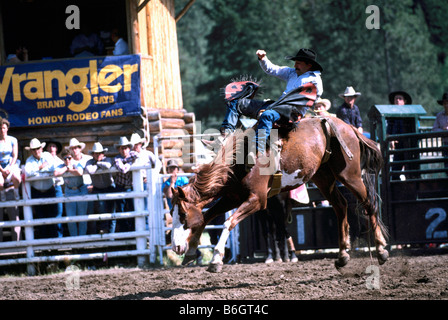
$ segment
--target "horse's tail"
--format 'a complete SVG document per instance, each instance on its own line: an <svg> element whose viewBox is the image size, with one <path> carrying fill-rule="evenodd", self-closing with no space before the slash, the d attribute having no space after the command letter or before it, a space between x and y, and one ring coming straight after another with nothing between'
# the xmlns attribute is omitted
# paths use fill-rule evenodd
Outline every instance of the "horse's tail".
<svg viewBox="0 0 448 320"><path fill-rule="evenodd" d="M362 171L363 181L367 191L367 198L372 207L372 211L368 213L376 216L383 235L387 236L388 233L386 227L378 216L381 200L377 190L377 184L379 173L383 165L383 158L380 150L376 143L370 139L366 137L355 128L352 129L356 134L359 140L361 156L360 162Z"/></svg>

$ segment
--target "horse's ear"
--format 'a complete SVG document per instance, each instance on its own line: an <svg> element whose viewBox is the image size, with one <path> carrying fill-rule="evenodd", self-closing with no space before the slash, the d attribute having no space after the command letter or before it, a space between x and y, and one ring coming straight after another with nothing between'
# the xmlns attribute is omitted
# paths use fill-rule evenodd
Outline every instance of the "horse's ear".
<svg viewBox="0 0 448 320"><path fill-rule="evenodd" d="M186 199L186 196L182 188L180 187L177 188L177 189L179 196L177 196L181 199Z"/></svg>

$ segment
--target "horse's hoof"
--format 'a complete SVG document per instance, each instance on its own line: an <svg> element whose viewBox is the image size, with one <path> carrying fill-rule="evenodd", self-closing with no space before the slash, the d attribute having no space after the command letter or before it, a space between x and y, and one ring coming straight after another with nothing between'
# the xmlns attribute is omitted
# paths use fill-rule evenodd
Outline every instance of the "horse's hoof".
<svg viewBox="0 0 448 320"><path fill-rule="evenodd" d="M349 263L350 257L348 256L341 256L343 257L339 257L338 260L335 261L335 267L338 269L342 268L347 265L348 261Z"/></svg>
<svg viewBox="0 0 448 320"><path fill-rule="evenodd" d="M221 264L210 264L208 268L207 269L208 272L214 273L218 273L222 271L223 265Z"/></svg>
<svg viewBox="0 0 448 320"><path fill-rule="evenodd" d="M193 264L196 258L196 255L194 255L188 256L186 254L182 262L183 267L184 266L187 266Z"/></svg>
<svg viewBox="0 0 448 320"><path fill-rule="evenodd" d="M389 252L386 250L385 249L382 253L378 253L377 256L378 261L380 265L384 264L388 259L389 255Z"/></svg>

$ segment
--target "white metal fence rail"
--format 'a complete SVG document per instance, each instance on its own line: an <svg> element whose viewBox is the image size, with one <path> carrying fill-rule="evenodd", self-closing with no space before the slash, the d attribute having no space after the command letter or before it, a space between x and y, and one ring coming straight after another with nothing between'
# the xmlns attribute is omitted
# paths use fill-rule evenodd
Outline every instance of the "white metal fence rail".
<svg viewBox="0 0 448 320"><path fill-rule="evenodd" d="M147 170L148 175L152 175L154 170L148 170L148 167L133 167L132 171L133 177L133 191L104 194L92 194L80 196L67 196L51 198L31 199L31 191L30 182L45 179L40 177L27 178L22 184L22 200L14 201L8 201L0 203L0 209L7 207L23 207L23 220L15 221L0 221L0 228L6 228L23 227L25 239L17 241L0 242L0 252L10 252L22 250L26 250L26 258L0 259L0 266L19 264L27 264L28 275L35 274L35 263L44 262L60 261L83 260L118 257L137 256L138 266L144 266L145 258L150 252L146 242L150 232L146 226L146 219L149 215L149 210L145 210L145 198L149 202L155 202L147 196L149 192L144 190L141 169ZM92 214L81 216L54 218L33 219L33 206L51 203L62 203L82 201L112 200L134 198L134 212ZM97 221L122 219L135 218L135 231L106 234L94 234L71 237L34 239L34 227L53 224L89 221ZM83 248L87 247L100 248L119 246L136 245L136 250L128 250L108 252L104 251L95 253L36 256L36 251L70 248ZM115 241L118 239L126 239L123 241Z"/></svg>

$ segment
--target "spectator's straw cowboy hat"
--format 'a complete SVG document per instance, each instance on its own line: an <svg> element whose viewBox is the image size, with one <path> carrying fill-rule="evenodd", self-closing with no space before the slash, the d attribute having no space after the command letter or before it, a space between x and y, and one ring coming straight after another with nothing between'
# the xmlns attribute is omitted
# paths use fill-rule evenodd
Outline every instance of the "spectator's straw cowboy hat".
<svg viewBox="0 0 448 320"><path fill-rule="evenodd" d="M70 138L69 146L68 146L70 149L74 147L78 147L77 146L81 147L81 149L82 151L85 147L86 146L85 143L79 142L76 138L72 138L71 140Z"/></svg>
<svg viewBox="0 0 448 320"><path fill-rule="evenodd" d="M301 48L295 56L286 56L285 58L286 60L299 61L303 61L307 63L309 63L313 65L312 71L317 70L322 72L323 70L322 66L317 62L317 56L316 52L310 49Z"/></svg>
<svg viewBox="0 0 448 320"><path fill-rule="evenodd" d="M322 99L320 98L316 100L314 106L315 110L317 105L321 104L325 106L325 110L328 111L331 107L331 102L327 99Z"/></svg>
<svg viewBox="0 0 448 320"><path fill-rule="evenodd" d="M351 86L350 86L346 88L344 93L340 94L339 93L339 97L344 98L344 97L355 96L361 96L361 94L360 92L356 92L354 88Z"/></svg>
<svg viewBox="0 0 448 320"><path fill-rule="evenodd" d="M396 95L402 95L405 100L405 104L412 104L412 99L410 95L407 92L403 91L394 91L389 94L389 100L390 104L394 104L395 103L394 100Z"/></svg>
<svg viewBox="0 0 448 320"><path fill-rule="evenodd" d="M114 146L116 148L118 148L122 146L129 146L132 150L133 146L133 142L132 144L127 138L123 136L124 137L120 137L119 141L116 145L115 143Z"/></svg>
<svg viewBox="0 0 448 320"><path fill-rule="evenodd" d="M147 141L143 138L141 138L139 134L135 133L134 132L131 136L130 142L134 145L140 143L144 144Z"/></svg>
<svg viewBox="0 0 448 320"><path fill-rule="evenodd" d="M102 148L104 147L100 144L102 143L97 142L93 144L92 150L89 150L89 153L104 153L108 151L108 148Z"/></svg>
<svg viewBox="0 0 448 320"><path fill-rule="evenodd" d="M167 163L167 167L166 165L167 168L173 167L175 167L179 168L179 166L176 160L171 159L171 161L170 159Z"/></svg>
<svg viewBox="0 0 448 320"><path fill-rule="evenodd" d="M25 147L26 150L30 150L44 148L46 144L47 143L43 142L41 143L37 138L33 138L30 142L30 143L29 147Z"/></svg>
<svg viewBox="0 0 448 320"><path fill-rule="evenodd" d="M443 105L443 101L446 100L448 100L448 93L444 93L441 100L437 100L438 104Z"/></svg>

